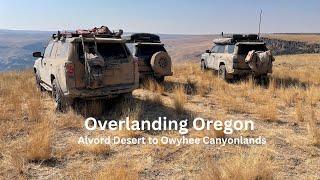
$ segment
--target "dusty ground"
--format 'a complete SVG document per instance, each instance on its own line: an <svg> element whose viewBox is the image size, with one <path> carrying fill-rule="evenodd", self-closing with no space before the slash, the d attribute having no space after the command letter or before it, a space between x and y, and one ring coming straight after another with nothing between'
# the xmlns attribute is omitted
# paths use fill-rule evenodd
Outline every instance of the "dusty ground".
<svg viewBox="0 0 320 180"><path fill-rule="evenodd" d="M231 135L226 135L216 131L208 131L198 132L191 128L187 137L219 137L232 138L241 136L248 137L265 136L268 144L261 146L229 145L223 147L219 145L183 145L178 147L174 145L98 145L90 146L77 144L78 138L85 135L93 137L113 136L130 137L159 137L163 136L174 137L180 137L179 133L174 131L157 133L153 132L111 131L98 131L88 132L82 127L85 117L94 112L99 104L93 103L88 105L87 111L70 110L66 113L54 113L51 96L35 91L32 71L0 73L0 80L0 179L82 179L86 178L105 179L320 179L320 87L320 64L320 55L277 56L271 86L267 89L253 85L251 80L228 84L215 77L211 72L201 73L197 63L177 64L174 68L174 76L167 78L164 83L160 85L153 82L148 82L140 89L133 91L133 97L127 100L117 99L107 102L101 119L118 119L126 115L138 119L153 119L164 115L172 119L182 119L200 116L210 119L233 119L246 120L251 119L255 121L255 132L241 132ZM195 47L199 52L211 44L211 40L204 38L191 46L176 44L177 49L170 49L174 58L185 58L182 52L191 53L190 48Z"/></svg>

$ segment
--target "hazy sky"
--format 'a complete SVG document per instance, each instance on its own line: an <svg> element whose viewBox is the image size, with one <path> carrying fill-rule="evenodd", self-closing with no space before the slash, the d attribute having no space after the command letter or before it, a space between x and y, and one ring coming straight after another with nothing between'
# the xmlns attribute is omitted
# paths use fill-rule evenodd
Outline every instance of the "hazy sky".
<svg viewBox="0 0 320 180"><path fill-rule="evenodd" d="M177 34L208 34L224 32L229 33L244 32L242 33L258 32L259 13L261 8L263 11L262 32L320 32L320 1L316 0L267 0L263 1L255 0L222 0L218 1L212 0L99 0L32 0L0 0L0 29L50 30L58 30L86 28L103 25L107 25L112 29L123 29L128 32L174 33Z"/></svg>

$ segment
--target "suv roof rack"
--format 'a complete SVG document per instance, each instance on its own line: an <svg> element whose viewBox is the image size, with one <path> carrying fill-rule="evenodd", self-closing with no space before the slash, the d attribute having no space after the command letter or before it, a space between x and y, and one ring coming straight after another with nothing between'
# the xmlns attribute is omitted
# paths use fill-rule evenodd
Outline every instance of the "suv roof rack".
<svg viewBox="0 0 320 180"><path fill-rule="evenodd" d="M127 42L133 42L131 43L142 42L157 43L161 43L160 38L158 35L147 33L134 33L134 34L123 36L123 39L127 40Z"/></svg>
<svg viewBox="0 0 320 180"><path fill-rule="evenodd" d="M238 42L263 42L259 37L258 35L254 34L234 34L230 35L225 35L221 38L215 39L212 41L216 44L234 44Z"/></svg>
<svg viewBox="0 0 320 180"><path fill-rule="evenodd" d="M122 33L123 35L123 30L121 29L115 32L116 31L110 31L107 26L101 26L100 28L94 27L96 28L85 30L79 29L74 32L70 32L64 31L66 32L62 33L59 31L58 32L53 34L52 37L52 39L56 39L60 40L62 38L70 38L83 36L84 37L93 37L93 34L95 37L104 38L119 38L120 40Z"/></svg>

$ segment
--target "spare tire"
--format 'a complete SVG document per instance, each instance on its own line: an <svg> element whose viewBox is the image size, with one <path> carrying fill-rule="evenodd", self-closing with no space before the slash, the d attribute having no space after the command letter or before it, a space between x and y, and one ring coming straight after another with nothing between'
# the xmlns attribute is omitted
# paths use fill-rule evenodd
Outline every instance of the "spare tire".
<svg viewBox="0 0 320 180"><path fill-rule="evenodd" d="M248 64L250 68L251 68L255 75L267 74L269 69L272 67L272 55L270 51L254 51L254 50L249 52L245 60Z"/></svg>
<svg viewBox="0 0 320 180"><path fill-rule="evenodd" d="M158 74L163 76L167 75L171 75L171 64L172 66L170 55L169 57L168 53L162 51L154 54L151 59L151 66L154 72Z"/></svg>

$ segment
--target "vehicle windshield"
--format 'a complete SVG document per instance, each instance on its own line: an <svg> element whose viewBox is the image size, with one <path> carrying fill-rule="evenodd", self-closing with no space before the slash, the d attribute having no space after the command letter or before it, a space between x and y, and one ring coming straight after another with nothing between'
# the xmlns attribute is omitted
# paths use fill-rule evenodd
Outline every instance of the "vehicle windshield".
<svg viewBox="0 0 320 180"><path fill-rule="evenodd" d="M117 43L97 43L97 47L98 51L103 57L106 60L111 59L122 59L127 58L130 53L125 44ZM84 59L83 47L81 43L79 43L79 47L78 51L79 59ZM94 44L93 42L91 43L85 43L85 46L88 46L89 52L95 54L94 49Z"/></svg>
<svg viewBox="0 0 320 180"><path fill-rule="evenodd" d="M240 44L239 47L238 54L240 55L244 55L248 54L248 52L252 50L261 51L267 51L267 49L265 45L263 44Z"/></svg>
<svg viewBox="0 0 320 180"><path fill-rule="evenodd" d="M138 47L137 45L137 50L135 55L138 56L151 56L156 53L161 51L166 52L166 51L163 45L139 45Z"/></svg>

